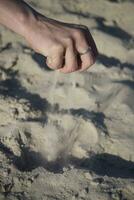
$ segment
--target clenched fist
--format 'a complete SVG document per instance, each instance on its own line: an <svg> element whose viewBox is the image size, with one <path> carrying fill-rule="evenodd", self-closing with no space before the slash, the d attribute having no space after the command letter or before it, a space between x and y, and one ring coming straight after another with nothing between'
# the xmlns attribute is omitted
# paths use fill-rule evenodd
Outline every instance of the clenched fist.
<svg viewBox="0 0 134 200"><path fill-rule="evenodd" d="M96 59L97 55L97 49L94 41L87 27L79 25L65 23L57 21L53 19L50 19L42 15L28 5L25 1L21 0L0 0L0 23L4 25L19 34L23 36L34 50L39 53L47 57L47 65L51 68L60 71L64 73L68 73L76 71L82 71L88 69L92 65L93 65Z"/></svg>

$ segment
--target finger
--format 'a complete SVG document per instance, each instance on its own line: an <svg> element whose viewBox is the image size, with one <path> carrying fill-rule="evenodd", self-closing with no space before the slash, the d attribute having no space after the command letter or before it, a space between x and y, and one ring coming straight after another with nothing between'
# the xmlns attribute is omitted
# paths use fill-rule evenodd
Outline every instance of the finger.
<svg viewBox="0 0 134 200"><path fill-rule="evenodd" d="M75 71L78 70L78 66L77 57L76 51L73 45L73 43L72 43L68 45L66 49L65 58L65 63L64 67L59 70L61 72L66 73L70 73Z"/></svg>
<svg viewBox="0 0 134 200"><path fill-rule="evenodd" d="M89 37L88 39L86 38L90 36L88 35L87 37L87 32L84 32L78 31L76 36L75 37L75 45L77 50L79 54L79 61L80 59L79 65L80 71L86 70L87 69L94 64L95 60L94 49L93 51L94 45L93 47L93 42L90 42L90 41ZM89 50L89 47L92 49L84 54L81 53L85 52L88 48Z"/></svg>
<svg viewBox="0 0 134 200"><path fill-rule="evenodd" d="M80 55L80 64L79 71L84 71L91 67L95 62L95 58L92 52L89 52L83 55Z"/></svg>
<svg viewBox="0 0 134 200"><path fill-rule="evenodd" d="M57 45L57 47L50 52L52 53L48 56L47 57L46 64L47 62L48 67L56 70L57 69L62 68L64 60L65 49L64 47L60 45L61 46Z"/></svg>

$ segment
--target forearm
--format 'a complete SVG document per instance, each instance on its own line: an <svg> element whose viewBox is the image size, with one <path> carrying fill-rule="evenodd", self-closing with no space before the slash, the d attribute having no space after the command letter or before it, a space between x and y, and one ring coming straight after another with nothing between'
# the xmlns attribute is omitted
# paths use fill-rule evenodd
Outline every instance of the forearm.
<svg viewBox="0 0 134 200"><path fill-rule="evenodd" d="M23 36L25 36L27 31L30 26L30 21L32 25L33 21L34 22L35 15L34 14L34 10L22 0L0 0L0 24L1 24L12 30L17 33Z"/></svg>

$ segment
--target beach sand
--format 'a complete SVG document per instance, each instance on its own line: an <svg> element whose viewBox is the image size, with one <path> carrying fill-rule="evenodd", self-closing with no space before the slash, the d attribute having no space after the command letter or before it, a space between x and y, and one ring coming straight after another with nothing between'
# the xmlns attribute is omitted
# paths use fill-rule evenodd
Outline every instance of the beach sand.
<svg viewBox="0 0 134 200"><path fill-rule="evenodd" d="M87 25L89 28L97 44L100 54L95 65L87 71L80 73L64 74L50 70L45 64L45 58L42 56L32 51L21 37L1 26L0 29L0 200L108 200L134 200L134 24L134 5L133 1L87 0L82 1L80 0L29 0L28 2L42 13L48 16L62 21Z"/></svg>

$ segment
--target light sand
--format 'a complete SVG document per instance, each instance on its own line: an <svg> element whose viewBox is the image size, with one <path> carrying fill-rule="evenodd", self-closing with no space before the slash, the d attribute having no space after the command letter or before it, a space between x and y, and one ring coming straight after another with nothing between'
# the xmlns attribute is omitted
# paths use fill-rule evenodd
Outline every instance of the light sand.
<svg viewBox="0 0 134 200"><path fill-rule="evenodd" d="M23 39L5 28L0 27L0 200L78 200L134 200L134 85L134 28L133 24L134 20L134 5L133 1L127 1L89 0L54 0L29 0L30 3L40 11L50 17L54 17L60 20L87 25L90 29L97 43L100 55L96 64L86 72L66 75L49 70L45 65L45 61L43 57L34 53L27 45Z"/></svg>

